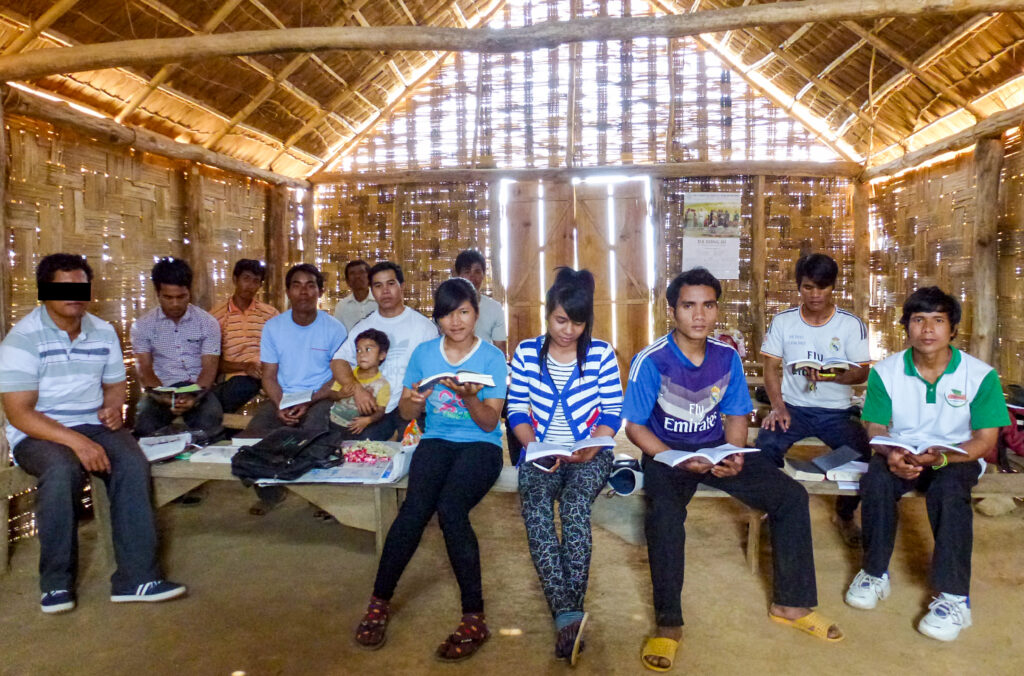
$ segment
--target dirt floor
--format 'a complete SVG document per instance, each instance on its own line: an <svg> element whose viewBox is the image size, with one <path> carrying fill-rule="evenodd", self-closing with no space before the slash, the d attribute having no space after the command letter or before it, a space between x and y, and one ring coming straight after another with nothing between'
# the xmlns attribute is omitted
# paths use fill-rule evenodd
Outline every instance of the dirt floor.
<svg viewBox="0 0 1024 676"><path fill-rule="evenodd" d="M10 575L0 580L0 674L276 675L281 674L559 674L570 669L553 658L553 628L530 560L515 494L491 494L472 514L481 543L488 618L495 638L475 657L460 665L438 664L432 650L458 621L458 596L438 528L432 524L399 587L387 645L375 653L355 648L351 636L370 591L376 564L373 534L315 520L310 506L292 495L282 508L261 519L246 514L252 496L239 485L222 482L208 485L206 501L198 507L167 506L159 512L168 576L189 585L188 598L161 604L111 605L106 571L88 567L89 553L96 544L95 524L84 524L78 610L62 616L45 616L38 610L35 539L15 545ZM976 516L973 591L974 625L951 645L921 637L913 628L929 600L926 579L931 543L922 499L904 500L902 528L892 567L893 595L874 612L858 611L844 606L841 595L858 566L857 554L843 546L829 520L829 502L811 497L820 605L848 634L844 643L828 644L767 620L771 552L766 542L759 576L751 575L744 562L744 510L734 502L717 499L694 500L689 516L687 582L682 596L687 623L675 673L724 674L751 673L830 674L1024 674L1020 624L1024 615L1024 508L998 518ZM642 639L651 627L650 586L645 547L626 541L638 539L639 500L601 498L596 514L594 557L587 608L593 617L578 673L645 674L638 657Z"/></svg>

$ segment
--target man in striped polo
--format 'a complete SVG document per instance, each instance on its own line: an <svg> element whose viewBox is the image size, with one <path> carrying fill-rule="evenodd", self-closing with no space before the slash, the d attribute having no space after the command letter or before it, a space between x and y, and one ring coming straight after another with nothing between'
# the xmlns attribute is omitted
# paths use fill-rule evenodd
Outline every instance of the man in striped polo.
<svg viewBox="0 0 1024 676"><path fill-rule="evenodd" d="M232 296L209 313L219 322L221 329L221 353L219 370L225 380L214 388L213 394L218 398L225 413L234 413L257 395L261 389L262 370L260 358L260 339L264 324L279 313L273 306L262 302L256 297L265 279L266 267L261 261L252 259L241 259L235 263L233 271L234 292Z"/></svg>
<svg viewBox="0 0 1024 676"><path fill-rule="evenodd" d="M111 505L113 537L117 568L111 579L113 602L161 601L183 595L186 587L163 580L157 556L157 536L151 499L148 462L133 437L121 426L126 394L126 374L119 339L111 325L86 311L91 295L92 270L82 256L54 253L40 260L36 273L41 305L16 324L0 345L0 401L9 420L5 432L16 462L27 472L37 477L36 518L40 547L41 610L45 613L67 612L75 607L75 578L77 566L77 505L88 473L96 474L106 482Z"/></svg>
<svg viewBox="0 0 1024 676"><path fill-rule="evenodd" d="M935 542L930 579L936 595L918 626L920 633L938 640L951 641L972 622L969 595L973 538L971 490L984 470L982 458L996 446L999 429L1010 422L998 375L991 366L951 346L961 315L960 302L935 286L917 290L905 300L901 319L910 347L877 363L869 374L863 417L869 436L894 439L924 451L916 454L899 447L872 442L875 455L860 482L864 544L862 567L846 592L846 603L859 609L872 609L890 594L889 564L895 544L898 498L914 488L926 492L927 511ZM958 447L959 452L932 445L941 444Z"/></svg>

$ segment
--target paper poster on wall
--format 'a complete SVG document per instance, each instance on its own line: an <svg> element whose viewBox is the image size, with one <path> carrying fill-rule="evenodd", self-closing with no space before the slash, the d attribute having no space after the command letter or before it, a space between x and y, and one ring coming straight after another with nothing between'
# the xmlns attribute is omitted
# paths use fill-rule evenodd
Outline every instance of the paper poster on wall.
<svg viewBox="0 0 1024 676"><path fill-rule="evenodd" d="M683 241L682 270L687 270L699 266L705 267L720 280L729 279L739 279L740 237L696 237L686 236Z"/></svg>
<svg viewBox="0 0 1024 676"><path fill-rule="evenodd" d="M742 192L696 192L681 194L683 215L682 225L685 236L716 237L739 237L741 233L741 216Z"/></svg>

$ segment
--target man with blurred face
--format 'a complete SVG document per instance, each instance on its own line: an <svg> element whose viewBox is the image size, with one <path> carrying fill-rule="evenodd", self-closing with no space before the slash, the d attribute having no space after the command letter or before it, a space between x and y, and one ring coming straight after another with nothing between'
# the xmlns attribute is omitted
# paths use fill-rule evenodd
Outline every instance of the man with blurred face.
<svg viewBox="0 0 1024 676"><path fill-rule="evenodd" d="M346 283L350 289L350 293L338 302L334 311L334 317L345 325L346 330L350 333L357 322L361 320L377 309L377 303L370 291L369 274L370 266L363 260L348 261L344 271Z"/></svg>
<svg viewBox="0 0 1024 676"><path fill-rule="evenodd" d="M252 259L241 259L235 265L233 273L234 293L227 301L213 310L211 314L220 324L222 336L222 348L219 370L224 379L214 390L214 395L220 400L224 413L234 413L259 393L261 387L262 369L260 358L260 339L263 327L267 321L279 313L276 308L259 300L257 295L262 286L266 273L266 267L260 261Z"/></svg>
<svg viewBox="0 0 1024 676"><path fill-rule="evenodd" d="M131 328L132 347L136 360L136 374L146 393L137 406L134 432L137 437L149 436L165 431L177 416L182 416L188 431L201 434L211 441L223 432L223 410L216 396L208 396L217 375L221 346L221 332L217 320L200 308L191 304L192 270L182 259L164 258L157 262L152 269L151 278L156 290L159 306L138 319ZM159 387L183 387L192 384L198 386L199 392L179 395L156 392Z"/></svg>
<svg viewBox="0 0 1024 676"><path fill-rule="evenodd" d="M26 471L39 479L36 500L36 519L40 544L41 611L48 614L71 611L76 605L75 589L77 562L77 508L88 474L94 474L105 481L110 499L117 569L112 578L112 601L161 601L183 595L186 587L163 580L157 557L157 538L150 492L149 464L133 437L121 426L126 393L126 374L119 339L112 326L86 311L91 295L92 269L81 255L53 254L42 259L36 271L41 305L16 324L0 345L0 400L8 419L6 434L16 462Z"/></svg>

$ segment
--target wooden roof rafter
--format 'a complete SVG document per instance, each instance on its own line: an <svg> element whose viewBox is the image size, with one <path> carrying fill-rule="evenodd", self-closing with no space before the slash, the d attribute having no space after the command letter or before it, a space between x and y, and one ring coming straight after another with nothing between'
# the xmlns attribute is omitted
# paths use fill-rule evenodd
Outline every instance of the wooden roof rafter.
<svg viewBox="0 0 1024 676"><path fill-rule="evenodd" d="M237 125L243 122L280 88L291 75L312 58L313 53L302 53L291 58L258 93L223 126L202 144L205 148L211 148L222 139ZM336 18L332 25L343 25L349 22L369 0L355 0L352 4L345 7ZM316 102L316 110L326 110L328 116L334 116L331 111L327 111L320 103Z"/></svg>
<svg viewBox="0 0 1024 676"><path fill-rule="evenodd" d="M311 176L331 170L337 162L356 146L362 139L374 129L377 124L387 118L394 110L402 102L420 85L434 75L451 52L437 52L431 59L417 78L389 97L389 103L374 117L368 119L362 129L345 141L338 149L333 152L318 170L307 176ZM506 0L492 0L491 4L477 13L473 18L471 25L481 25L487 22L500 9L504 6Z"/></svg>
<svg viewBox="0 0 1024 676"><path fill-rule="evenodd" d="M948 53L964 40L983 29L990 23L1000 16L997 12L976 15L953 30L939 42L914 61L914 65L919 69L923 70L939 60L941 56ZM911 70L903 69L880 87L874 94L873 101L870 97L861 104L860 109L864 111L873 105L880 106L891 96L915 79ZM855 120L856 116L852 114L838 128L838 133L843 134Z"/></svg>
<svg viewBox="0 0 1024 676"><path fill-rule="evenodd" d="M221 120L229 119L223 113L186 94L168 86L160 86L156 88L164 94L177 100L188 107ZM63 48L69 48L79 44L67 36L60 34L51 27L41 31L35 38ZM245 133L263 140L259 142L275 147L284 149L284 143L278 138L267 132L248 126L244 126ZM0 19L27 28L32 22L26 17L19 15L8 9L2 9L0 13ZM323 160L297 148L288 149L301 163L317 165ZM147 81L145 77L125 67L116 67L115 71L145 86ZM78 81L69 74L56 74L57 77L69 79L83 86L95 88L91 84ZM184 126L178 121L171 121L178 126ZM101 92L108 96L108 92Z"/></svg>
<svg viewBox="0 0 1024 676"><path fill-rule="evenodd" d="M2 55L18 54L45 30L74 7L79 0L57 0L54 4L8 45L2 50Z"/></svg>

